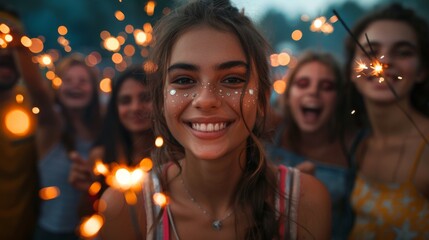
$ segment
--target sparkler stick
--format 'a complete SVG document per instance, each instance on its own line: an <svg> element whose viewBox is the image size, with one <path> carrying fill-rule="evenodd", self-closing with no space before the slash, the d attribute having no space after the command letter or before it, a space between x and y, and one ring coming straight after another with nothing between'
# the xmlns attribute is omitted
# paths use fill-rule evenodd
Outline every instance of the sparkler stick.
<svg viewBox="0 0 429 240"><path fill-rule="evenodd" d="M337 16L338 19L341 23L348 33L353 39L357 45L369 59L372 59L371 55L369 54L359 42L355 35L353 34L347 25L342 18L338 13L336 10L333 10L334 15Z"/></svg>

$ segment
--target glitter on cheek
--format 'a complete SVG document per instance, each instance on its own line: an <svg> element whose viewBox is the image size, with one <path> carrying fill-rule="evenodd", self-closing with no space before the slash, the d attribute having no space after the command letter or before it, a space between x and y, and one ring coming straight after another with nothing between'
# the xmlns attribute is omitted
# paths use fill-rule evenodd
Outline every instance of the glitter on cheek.
<svg viewBox="0 0 429 240"><path fill-rule="evenodd" d="M174 95L175 95L177 91L175 89L171 89L169 92L169 94L173 96Z"/></svg>

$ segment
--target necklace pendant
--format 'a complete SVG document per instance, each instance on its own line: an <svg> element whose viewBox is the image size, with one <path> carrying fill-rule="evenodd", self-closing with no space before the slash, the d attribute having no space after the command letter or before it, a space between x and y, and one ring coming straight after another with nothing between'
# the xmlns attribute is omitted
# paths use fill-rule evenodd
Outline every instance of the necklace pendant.
<svg viewBox="0 0 429 240"><path fill-rule="evenodd" d="M222 222L220 220L216 220L212 222L212 228L217 231L220 231L222 227Z"/></svg>

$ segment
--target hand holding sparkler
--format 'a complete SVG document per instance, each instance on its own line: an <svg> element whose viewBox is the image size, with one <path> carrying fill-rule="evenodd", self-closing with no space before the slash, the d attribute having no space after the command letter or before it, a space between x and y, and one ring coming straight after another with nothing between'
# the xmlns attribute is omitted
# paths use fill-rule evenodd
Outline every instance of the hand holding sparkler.
<svg viewBox="0 0 429 240"><path fill-rule="evenodd" d="M92 168L89 162L84 160L77 152L73 152L69 154L69 157L72 163L70 171L68 180L71 185L77 189L83 191L88 191L88 190L93 182L94 181L94 177L92 173Z"/></svg>

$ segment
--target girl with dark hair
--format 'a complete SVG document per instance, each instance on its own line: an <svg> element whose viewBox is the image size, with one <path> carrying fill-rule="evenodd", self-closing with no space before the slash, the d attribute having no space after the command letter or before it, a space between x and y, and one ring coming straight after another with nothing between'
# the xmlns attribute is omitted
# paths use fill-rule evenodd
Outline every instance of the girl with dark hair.
<svg viewBox="0 0 429 240"><path fill-rule="evenodd" d="M350 239L427 239L429 235L429 149L428 145L429 125L429 80L428 76L429 62L429 26L411 10L405 8L398 4L392 4L367 15L358 22L352 31L359 44L358 46L351 37L346 43L347 57L347 71L352 83L351 95L353 102L352 108L356 111L359 123L368 129L367 137L360 145L356 154L358 173L352 196L352 204L357 216Z"/></svg>
<svg viewBox="0 0 429 240"><path fill-rule="evenodd" d="M155 140L152 128L152 100L147 80L146 74L141 66L136 65L128 68L123 72L119 76L116 80L112 82L112 90L101 131L89 155L89 161L87 161L77 154L72 155L72 168L69 178L69 182L78 189L83 191L87 191L96 178L93 173L93 169L97 160L102 160L103 163L108 164L115 163L130 166L137 166L144 157L150 157L151 150L153 149ZM93 206L95 198L88 195L83 198L82 209L88 214L94 211ZM103 186L102 190L98 195L107 187Z"/></svg>
<svg viewBox="0 0 429 240"><path fill-rule="evenodd" d="M91 151L91 159L103 159L103 162L108 163L116 162L125 164L131 166L138 164L144 157L150 157L150 153L154 145L154 137L152 129L152 100L145 72L141 66L134 66L129 68L120 75L117 80L113 82L111 98L110 98L101 134L95 144L96 148Z"/></svg>
<svg viewBox="0 0 429 240"><path fill-rule="evenodd" d="M102 230L103 239L228 239L286 239L309 238L328 239L330 230L330 205L329 196L323 185L312 176L300 173L295 169L272 165L265 155L263 146L259 139L263 132L270 86L269 82L268 49L266 42L254 27L250 20L227 1L194 1L168 14L158 22L155 32L155 42L152 58L158 77L151 82L154 95L154 133L164 137L164 146L155 150L153 176L147 179L134 207L127 207L123 193L109 188L102 197L108 207L104 212L105 224ZM169 202L158 211L151 194L163 191ZM180 160L177 155L184 155Z"/></svg>

